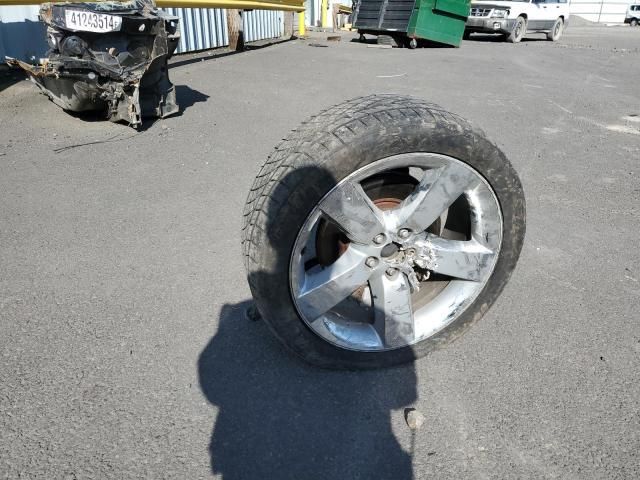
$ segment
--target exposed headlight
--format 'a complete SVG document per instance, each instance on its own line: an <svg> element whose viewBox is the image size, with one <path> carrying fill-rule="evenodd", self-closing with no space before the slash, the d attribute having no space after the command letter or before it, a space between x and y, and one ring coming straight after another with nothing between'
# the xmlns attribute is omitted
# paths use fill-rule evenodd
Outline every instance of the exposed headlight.
<svg viewBox="0 0 640 480"><path fill-rule="evenodd" d="M500 9L494 9L492 15L493 18L506 18L508 15L508 10Z"/></svg>

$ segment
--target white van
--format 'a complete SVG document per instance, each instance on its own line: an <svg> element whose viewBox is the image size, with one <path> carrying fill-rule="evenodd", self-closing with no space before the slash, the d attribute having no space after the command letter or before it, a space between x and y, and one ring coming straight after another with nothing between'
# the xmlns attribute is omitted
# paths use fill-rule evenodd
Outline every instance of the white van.
<svg viewBox="0 0 640 480"><path fill-rule="evenodd" d="M468 39L472 33L499 33L505 36L506 40L513 43L520 42L527 32L541 32L546 33L549 40L556 41L560 38L568 22L570 13L568 0L516 0L506 1L472 0L470 11L465 28L464 38Z"/></svg>
<svg viewBox="0 0 640 480"><path fill-rule="evenodd" d="M630 4L627 9L625 18L624 23L628 23L632 26L637 26L640 22L640 3L635 4Z"/></svg>

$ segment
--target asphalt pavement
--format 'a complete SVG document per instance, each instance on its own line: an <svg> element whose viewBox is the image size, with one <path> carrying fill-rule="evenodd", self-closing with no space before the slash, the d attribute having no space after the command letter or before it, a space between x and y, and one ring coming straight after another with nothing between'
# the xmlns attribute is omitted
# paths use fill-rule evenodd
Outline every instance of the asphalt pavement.
<svg viewBox="0 0 640 480"><path fill-rule="evenodd" d="M141 133L119 124L64 113L24 80L1 85L0 98L0 478L117 478L330 479L441 479L640 478L640 453L640 30L627 27L570 27L558 44L537 35L515 46L476 36L458 49L378 49L354 41L355 35L345 34L340 42L326 42L324 33L231 56L220 52L175 58L169 75L177 87L181 115L149 123ZM428 99L471 120L501 147L521 175L527 199L527 236L521 259L503 295L481 322L452 345L408 366L381 371L333 372L308 367L284 351L261 321L249 321L243 314L250 301L240 250L241 214L246 194L259 166L276 143L310 115L346 99L373 93L405 93ZM412 431L405 422L406 408L416 408L425 418L421 427Z"/></svg>

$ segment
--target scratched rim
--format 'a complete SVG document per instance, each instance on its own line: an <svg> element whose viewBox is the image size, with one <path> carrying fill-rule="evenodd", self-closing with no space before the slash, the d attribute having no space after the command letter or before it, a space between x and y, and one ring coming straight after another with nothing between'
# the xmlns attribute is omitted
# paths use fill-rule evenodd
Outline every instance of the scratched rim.
<svg viewBox="0 0 640 480"><path fill-rule="evenodd" d="M384 158L359 169L344 179L328 192L308 216L298 234L290 258L290 289L295 306L301 318L312 331L331 344L354 351L383 351L401 348L420 342L440 332L469 308L490 279L500 253L503 225L499 203L489 183L472 167L452 157L429 153L411 153ZM398 176L404 176L410 186L403 198L386 198L384 189L372 191L370 184L391 179L397 184ZM333 238L337 243L335 257L327 261L323 246L328 225Z"/></svg>

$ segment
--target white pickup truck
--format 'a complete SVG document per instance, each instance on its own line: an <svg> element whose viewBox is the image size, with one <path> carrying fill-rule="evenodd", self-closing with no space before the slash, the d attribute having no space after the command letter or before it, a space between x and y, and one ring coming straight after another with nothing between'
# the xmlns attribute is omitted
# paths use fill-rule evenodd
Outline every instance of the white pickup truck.
<svg viewBox="0 0 640 480"><path fill-rule="evenodd" d="M625 24L629 24L632 26L637 26L640 22L640 3L636 3L634 2L628 6L624 22Z"/></svg>
<svg viewBox="0 0 640 480"><path fill-rule="evenodd" d="M569 18L569 5L568 0L522 0L502 1L472 0L470 11L465 28L464 38L468 40L472 33L500 33L510 42L515 43L520 42L527 32L542 32L547 34L547 38L552 41L557 41L561 36Z"/></svg>

